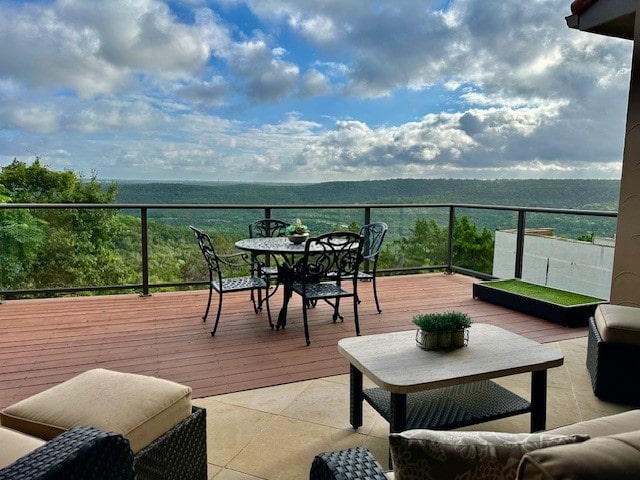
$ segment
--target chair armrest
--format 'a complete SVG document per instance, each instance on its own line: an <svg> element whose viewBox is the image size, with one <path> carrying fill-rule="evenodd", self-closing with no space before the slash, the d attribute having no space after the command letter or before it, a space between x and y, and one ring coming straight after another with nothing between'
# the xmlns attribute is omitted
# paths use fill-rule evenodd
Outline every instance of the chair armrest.
<svg viewBox="0 0 640 480"><path fill-rule="evenodd" d="M63 433L0 471L0 480L11 479L29 480L33 479L42 480L84 479L99 480L135 479L135 474L133 468L133 457L128 440L117 434L104 432L91 427L78 427Z"/></svg>
<svg viewBox="0 0 640 480"><path fill-rule="evenodd" d="M238 252L238 253L218 255L218 260L223 264L229 267L236 268L252 267L261 266L261 262L254 258L253 259L251 254L247 252Z"/></svg>
<svg viewBox="0 0 640 480"><path fill-rule="evenodd" d="M361 447L357 447L346 450L323 453L316 456L313 461L310 473L310 480L354 480L358 479L379 480L389 480L381 466L375 459L369 450Z"/></svg>

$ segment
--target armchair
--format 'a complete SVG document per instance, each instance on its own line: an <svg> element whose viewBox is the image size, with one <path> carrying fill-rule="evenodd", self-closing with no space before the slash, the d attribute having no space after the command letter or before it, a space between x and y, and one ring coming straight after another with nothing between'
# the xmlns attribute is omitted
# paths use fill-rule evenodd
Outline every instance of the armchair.
<svg viewBox="0 0 640 480"><path fill-rule="evenodd" d="M274 328L271 318L268 296L268 286L264 279L254 275L234 277L223 277L223 267L237 270L243 268L249 269L251 272L255 272L255 264L246 252L227 255L218 255L215 250L208 234L194 227L190 226L196 237L197 242L209 269L209 293L207 307L202 318L205 322L209 312L213 289L218 293L218 308L215 323L210 335L215 336L219 321L222 308L223 293L243 291L266 290L265 300L270 328ZM254 302L254 309L257 313L258 309Z"/></svg>
<svg viewBox="0 0 640 480"><path fill-rule="evenodd" d="M91 427L78 427L65 432L0 470L0 480L18 479L23 480L53 480L76 479L109 480L126 480L135 478L133 463L134 459L128 441L120 435L104 432Z"/></svg>
<svg viewBox="0 0 640 480"><path fill-rule="evenodd" d="M333 232L306 240L304 256L294 265L289 289L302 297L304 329L306 344L310 346L307 306L315 304L319 300L323 300L334 307L333 322L342 317L339 313L339 303L342 298L353 298L354 318L356 332L359 336L358 307L357 294L358 272L362 258L362 251L363 245L362 238L359 234L348 232ZM350 282L351 290L344 288L346 282Z"/></svg>
<svg viewBox="0 0 640 480"><path fill-rule="evenodd" d="M286 229L290 224L281 220L273 219L262 219L249 224L249 238L282 237L286 235ZM269 288L272 279L277 278L280 261L275 255L264 254L264 260L260 261L255 253L253 259L258 270L251 273L264 279ZM252 289L251 293L251 297L256 313L262 309L262 305L265 300L261 295L262 290L258 288L257 295L257 303ZM267 289L266 295L273 296L278 288L278 282L270 295Z"/></svg>
<svg viewBox="0 0 640 480"><path fill-rule="evenodd" d="M383 222L377 222L363 225L360 230L360 234L363 238L363 249L362 253L365 264L366 270L359 269L358 278L361 280L367 280L372 282L374 297L376 306L378 313L382 313L379 303L377 291L377 286L376 282L378 258L382 248L382 244L388 228L387 224Z"/></svg>

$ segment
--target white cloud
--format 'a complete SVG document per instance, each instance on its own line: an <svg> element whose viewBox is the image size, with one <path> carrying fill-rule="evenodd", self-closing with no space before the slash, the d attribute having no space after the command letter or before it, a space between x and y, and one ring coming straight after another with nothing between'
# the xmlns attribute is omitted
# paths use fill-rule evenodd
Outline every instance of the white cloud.
<svg viewBox="0 0 640 480"><path fill-rule="evenodd" d="M330 179L426 176L494 177L585 176L615 178L619 175L632 43L574 31L563 22L569 11L566 0L532 0L528 2L481 1L367 0L309 2L305 0L195 0L171 4L160 0L60 1L0 4L0 161L33 152L50 158L50 164L82 169L96 168L100 175L179 178L223 177L227 180L317 181ZM254 15L235 25L229 13L248 10Z"/></svg>

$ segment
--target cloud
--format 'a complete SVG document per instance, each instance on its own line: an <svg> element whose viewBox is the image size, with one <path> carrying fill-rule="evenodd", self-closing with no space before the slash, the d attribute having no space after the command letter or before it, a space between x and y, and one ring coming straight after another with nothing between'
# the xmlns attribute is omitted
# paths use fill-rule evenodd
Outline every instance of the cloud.
<svg viewBox="0 0 640 480"><path fill-rule="evenodd" d="M632 42L573 31L563 21L569 10L566 0L501 1L497 0L406 1L368 0L309 2L305 0L195 0L169 3L159 0L59 0L51 2L3 3L0 12L0 163L34 152L65 168L96 169L104 176L167 178L223 177L227 180L311 181L422 176L494 177L585 176L619 178Z"/></svg>
<svg viewBox="0 0 640 480"><path fill-rule="evenodd" d="M61 0L50 5L28 4L21 8L4 7L0 22L0 75L13 78L33 87L53 87L72 88L84 97L113 92L122 86L132 72L150 72L163 75L185 74L204 65L209 55L209 46L200 40L198 28L181 24L172 16L166 5L154 0L140 0L132 1L116 0L105 2Z"/></svg>

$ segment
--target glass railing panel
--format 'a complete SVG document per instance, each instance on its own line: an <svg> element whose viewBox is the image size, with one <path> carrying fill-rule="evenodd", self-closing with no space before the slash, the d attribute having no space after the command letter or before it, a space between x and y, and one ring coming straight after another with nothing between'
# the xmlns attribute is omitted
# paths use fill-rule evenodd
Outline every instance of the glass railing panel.
<svg viewBox="0 0 640 480"><path fill-rule="evenodd" d="M515 259L516 249L515 234L518 219L517 212L490 208L467 208L461 207L455 209L455 217L453 257L452 261L453 265L494 277L503 278L513 278L515 274ZM505 230L514 232L514 240L509 237L504 237L498 233Z"/></svg>
<svg viewBox="0 0 640 480"><path fill-rule="evenodd" d="M527 216L526 231L524 245L522 279L530 282L605 299L609 298L614 251L615 219L611 218L587 215L574 215L534 212Z"/></svg>

